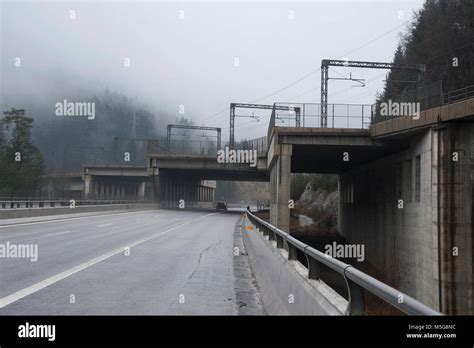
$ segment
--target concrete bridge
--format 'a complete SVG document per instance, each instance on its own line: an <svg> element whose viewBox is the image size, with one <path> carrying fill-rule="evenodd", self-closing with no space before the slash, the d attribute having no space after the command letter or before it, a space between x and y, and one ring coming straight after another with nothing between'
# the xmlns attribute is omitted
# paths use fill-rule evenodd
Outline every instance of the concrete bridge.
<svg viewBox="0 0 474 348"><path fill-rule="evenodd" d="M270 220L278 248L286 247L287 260L267 256L287 266L296 257L290 247L281 241L290 241L290 173L330 173L339 175L338 233L350 243L365 245L365 259L383 275L385 283L432 308L447 314L474 314L473 297L474 99L470 89L466 89L465 97L446 104L431 105L415 117L381 118L367 112L367 106L328 106L331 128L311 127L320 123L320 115L309 110L318 110L319 104L286 105L276 102L271 116L266 139L246 143L246 150L252 150L252 144L256 144L257 160L254 167L248 163L219 163L217 156L173 153L165 151L149 151L147 166L108 165L84 166L83 172L65 177L78 196L89 199L155 201L165 208L212 207L217 180L271 182ZM301 279L296 274L286 283L286 289L303 288L307 285L292 285L291 279ZM295 108L299 109L298 122L293 122L296 116L290 112ZM268 227L254 219L255 226L263 226L263 235ZM314 276L314 266L309 265L309 275ZM260 278L264 277L264 272L269 266L261 269ZM255 249L254 254L262 255L263 251ZM348 110L342 115L337 109ZM80 189L82 177L83 193ZM335 311L340 313L343 306Z"/></svg>
<svg viewBox="0 0 474 348"><path fill-rule="evenodd" d="M339 206L338 225L339 233L351 243L364 243L368 260L386 274L388 283L446 314L473 314L473 271L474 131L474 98L466 92L466 98L446 105L441 105L424 110L416 117L381 118L369 125L366 120L375 120L374 116L364 115L364 106L359 107L363 115L345 114L342 120L346 125L359 124L358 128L336 127L332 128L306 127L304 112L297 116L303 119L299 127L277 124L279 108L274 108L270 122L267 140L267 152L260 157L257 168L251 168L246 164L219 164L214 157L194 157L149 155L149 171L154 173L154 181L162 193L168 177L174 178L174 185L198 185L193 180L225 180L270 181L271 194L270 223L289 233L290 173L330 173L339 175ZM177 195L157 195L176 201ZM310 109L309 105L297 104L300 110ZM337 115L333 115L332 125L337 127ZM293 116L286 111L287 120Z"/></svg>

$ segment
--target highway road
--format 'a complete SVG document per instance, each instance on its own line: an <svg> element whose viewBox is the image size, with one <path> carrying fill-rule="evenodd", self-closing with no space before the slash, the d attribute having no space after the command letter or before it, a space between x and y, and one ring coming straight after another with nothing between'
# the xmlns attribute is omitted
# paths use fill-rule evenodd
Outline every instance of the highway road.
<svg viewBox="0 0 474 348"><path fill-rule="evenodd" d="M242 214L238 212L151 210L101 214L90 216L77 216L73 214L56 219L31 222L27 219L16 219L14 225L0 225L0 246L12 248L21 244L37 246L38 259L6 257L0 258L0 315L178 315L182 314L203 315L215 315L264 314L256 284L249 266L240 231ZM238 255L234 255L235 247L239 248Z"/></svg>

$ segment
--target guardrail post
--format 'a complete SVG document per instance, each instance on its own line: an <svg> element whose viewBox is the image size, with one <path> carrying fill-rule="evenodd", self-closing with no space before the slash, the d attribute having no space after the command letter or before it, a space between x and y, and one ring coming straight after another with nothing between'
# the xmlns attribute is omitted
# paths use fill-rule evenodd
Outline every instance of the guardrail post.
<svg viewBox="0 0 474 348"><path fill-rule="evenodd" d="M270 230L269 233L269 239L270 241L274 241L276 239L275 236L276 236L275 232ZM278 246L278 241L277 244Z"/></svg>
<svg viewBox="0 0 474 348"><path fill-rule="evenodd" d="M307 257L308 261L308 278L311 279L320 279L320 277L321 271L319 262L311 257Z"/></svg>
<svg viewBox="0 0 474 348"><path fill-rule="evenodd" d="M346 310L346 315L365 315L365 306L364 289L352 281L348 279L344 276L346 283L348 291L349 300L349 304Z"/></svg>
<svg viewBox="0 0 474 348"><path fill-rule="evenodd" d="M279 236L276 232L274 232L276 239L277 244L277 248L281 248L280 249L284 247L284 242L283 237Z"/></svg>
<svg viewBox="0 0 474 348"><path fill-rule="evenodd" d="M290 243L287 242L288 250L288 260L297 260L297 248Z"/></svg>

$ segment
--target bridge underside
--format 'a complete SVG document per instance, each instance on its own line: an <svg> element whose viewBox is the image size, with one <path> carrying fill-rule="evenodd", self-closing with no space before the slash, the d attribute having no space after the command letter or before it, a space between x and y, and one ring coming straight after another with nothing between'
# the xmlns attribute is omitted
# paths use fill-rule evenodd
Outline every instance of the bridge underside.
<svg viewBox="0 0 474 348"><path fill-rule="evenodd" d="M219 171L202 169L186 169L186 175L193 178L203 180L212 180L235 181L241 181L268 182L269 178L267 177L266 173L256 172L223 170ZM159 174L166 173L166 175L177 175L184 172L182 169L161 169Z"/></svg>
<svg viewBox="0 0 474 348"><path fill-rule="evenodd" d="M291 173L310 173L333 174L341 174L353 168L395 152L404 146L395 142L392 146L383 147L378 145L366 146L334 145L292 145Z"/></svg>
<svg viewBox="0 0 474 348"><path fill-rule="evenodd" d="M92 165L84 165L83 171L84 189L84 193L85 199L129 199L140 200L151 199L153 195L147 172L146 167L142 166Z"/></svg>
<svg viewBox="0 0 474 348"><path fill-rule="evenodd" d="M218 163L216 157L206 156L164 155L149 155L149 173L152 177L154 184L157 200L165 207L181 208L184 201L185 207L192 207L209 208L213 206L216 185L214 180L245 181L269 181L266 169L266 158L259 158L256 162L256 166L252 167L247 163Z"/></svg>
<svg viewBox="0 0 474 348"><path fill-rule="evenodd" d="M240 181L270 181L267 174L266 161L266 157L259 157L255 167L251 167L249 163L218 163L216 157L208 156L153 155L149 155L150 163L151 168L158 168L158 175L165 173L168 175L180 175L184 174L188 177L200 180L217 180Z"/></svg>
<svg viewBox="0 0 474 348"><path fill-rule="evenodd" d="M361 129L331 129L288 127L274 127L272 134L272 138L268 152L268 169L270 173L271 202L270 217L271 223L290 233L290 218L289 209L291 173L314 173L341 174L364 164L400 151L408 146L405 142L399 140L381 141L374 141L370 135L370 131Z"/></svg>

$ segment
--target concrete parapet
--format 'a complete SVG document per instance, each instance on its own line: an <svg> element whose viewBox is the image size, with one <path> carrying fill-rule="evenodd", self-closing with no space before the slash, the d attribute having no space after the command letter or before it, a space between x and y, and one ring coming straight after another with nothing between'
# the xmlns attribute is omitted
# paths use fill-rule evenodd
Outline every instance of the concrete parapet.
<svg viewBox="0 0 474 348"><path fill-rule="evenodd" d="M158 208L158 205L154 203L140 203L138 204L116 204L106 205L76 206L75 208L65 207L28 208L16 209L10 209L0 210L0 219L12 219L30 217L54 215L67 214L71 214L102 211L123 210L141 210L154 209Z"/></svg>
<svg viewBox="0 0 474 348"><path fill-rule="evenodd" d="M243 232L243 238L253 272L257 281L265 311L271 315L344 315L348 302L321 280L310 280L306 278L307 269L297 261L288 261L285 249L276 249L276 243L271 241L254 229Z"/></svg>

